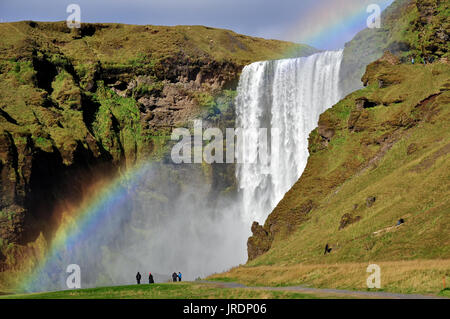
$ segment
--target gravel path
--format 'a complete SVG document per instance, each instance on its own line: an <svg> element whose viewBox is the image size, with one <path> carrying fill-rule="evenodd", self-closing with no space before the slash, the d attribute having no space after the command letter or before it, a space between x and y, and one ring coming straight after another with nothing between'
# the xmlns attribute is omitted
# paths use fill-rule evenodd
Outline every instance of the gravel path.
<svg viewBox="0 0 450 319"><path fill-rule="evenodd" d="M357 291L337 289L326 289L312 288L301 286L277 287L251 287L238 283L228 282L201 281L201 283L209 284L213 284L218 286L222 288L240 288L262 290L269 290L288 291L304 293L309 294L332 295L338 297L345 297L368 298L391 299L450 299L443 297L430 295L410 294L404 294L384 292L379 292Z"/></svg>

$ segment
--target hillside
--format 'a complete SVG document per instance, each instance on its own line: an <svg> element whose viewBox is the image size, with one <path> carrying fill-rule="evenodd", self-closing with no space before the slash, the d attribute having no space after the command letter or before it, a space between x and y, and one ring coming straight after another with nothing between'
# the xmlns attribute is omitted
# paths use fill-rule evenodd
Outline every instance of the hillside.
<svg viewBox="0 0 450 319"><path fill-rule="evenodd" d="M449 57L448 49L450 22L448 18L449 14L449 5L446 1L426 0L417 1L413 0L396 0L382 13L381 22L381 28L365 29L358 33L345 47L340 76L341 91L346 95L363 87L360 80L364 73L367 65L380 58L386 50L398 56L402 62L408 62L414 58L417 63L421 63L425 60L434 61L444 57Z"/></svg>
<svg viewBox="0 0 450 319"><path fill-rule="evenodd" d="M249 263L213 278L225 278L249 284L278 285L310 284L314 286L353 289L365 289L366 268L371 262L382 266L384 288L390 291L438 293L442 287L442 278L450 274L450 134L448 127L450 116L450 67L448 63L436 63L425 65L400 64L397 58L388 53L382 59L369 65L363 79L367 86L345 98L321 116L318 129L311 133L309 141L310 158L302 176L270 215L263 226L253 223L253 235L248 242ZM324 254L325 244L331 246L331 254ZM405 223L396 226L401 218Z"/></svg>
<svg viewBox="0 0 450 319"><path fill-rule="evenodd" d="M450 257L450 236L443 236L449 233L450 222L449 183L449 140L448 123L450 112L449 74L450 65L442 63L419 65L392 64L386 58L370 65L364 78L367 83L367 87L350 95L320 117L319 127L310 136L310 158L304 174L287 194L267 220L264 230L269 230L271 237L254 236L249 242L249 248L258 247L258 240L273 239L273 248L267 253L250 264L264 264L272 262L321 262L385 260ZM330 256L323 256L323 248L328 241L334 250ZM406 223L399 228L389 229L402 217ZM255 257L254 250L249 250L250 258Z"/></svg>
<svg viewBox="0 0 450 319"><path fill-rule="evenodd" d="M401 53L386 52L382 58L368 65L362 80L364 88L349 95L319 117L319 127L311 133L309 140L310 157L305 172L270 215L263 226L255 222L252 227L253 235L248 241L248 264L223 275L212 276L230 278L248 283L278 285L306 283L321 287L364 288L367 264L379 262L386 276L385 286L392 290L405 292L424 291L437 293L442 285L442 277L449 276L450 266L450 143L448 125L450 117L450 67L448 63L448 44L437 39L432 44L435 57L426 64L413 64ZM438 1L427 1L435 9L427 11L431 16L415 15L417 19L407 25L420 25L424 19L430 23L421 25L426 30L437 30L448 21L449 4ZM424 3L412 1L398 18L400 22L413 11L423 9ZM413 48L410 38L405 36L402 40ZM446 17L445 23L432 24L440 20L435 17ZM408 34L407 30L397 30L391 34ZM331 249L331 254L323 254L327 243ZM406 2L398 1L393 3L393 8Z"/></svg>
<svg viewBox="0 0 450 319"><path fill-rule="evenodd" d="M316 51L310 47L286 42L243 36L230 31L198 26L180 26L172 27L111 24L82 24L82 28L70 30L63 21L52 23L26 21L0 24L0 174L0 270L21 268L27 255L38 257L51 240L54 228L60 222L60 209L81 202L94 183L101 183L144 159L161 160L173 127L186 125L195 117L218 119L227 117L227 107L233 102L233 92L243 66L254 61L309 54ZM212 172L212 179L220 174Z"/></svg>

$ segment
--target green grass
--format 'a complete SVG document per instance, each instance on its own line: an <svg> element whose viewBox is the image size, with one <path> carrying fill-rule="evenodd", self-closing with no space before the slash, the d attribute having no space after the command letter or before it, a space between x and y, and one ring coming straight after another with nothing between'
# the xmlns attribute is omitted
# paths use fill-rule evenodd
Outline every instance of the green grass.
<svg viewBox="0 0 450 319"><path fill-rule="evenodd" d="M445 288L447 289L443 289L439 294L440 296L449 297L450 297L450 288Z"/></svg>
<svg viewBox="0 0 450 319"><path fill-rule="evenodd" d="M226 277L220 277L220 275L216 277L215 277L212 279L211 280L219 282L228 282L226 283L233 282L238 282L238 278Z"/></svg>
<svg viewBox="0 0 450 319"><path fill-rule="evenodd" d="M216 285L210 284L186 283L171 283L147 285L149 284L96 288L39 293L8 295L0 296L0 299L261 299L317 299L318 297L310 294L306 294L284 291L279 291L259 290L239 288L222 288Z"/></svg>

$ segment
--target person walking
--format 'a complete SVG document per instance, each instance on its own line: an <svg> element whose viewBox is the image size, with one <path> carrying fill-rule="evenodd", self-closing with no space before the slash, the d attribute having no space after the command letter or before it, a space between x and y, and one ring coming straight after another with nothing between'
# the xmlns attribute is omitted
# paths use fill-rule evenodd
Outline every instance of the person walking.
<svg viewBox="0 0 450 319"><path fill-rule="evenodd" d="M326 253L331 253L332 248L330 247L328 243L327 243L325 247L324 255L328 254Z"/></svg>
<svg viewBox="0 0 450 319"><path fill-rule="evenodd" d="M173 282L177 282L178 275L177 275L175 271L172 275Z"/></svg>
<svg viewBox="0 0 450 319"><path fill-rule="evenodd" d="M178 279L180 283L182 280L182 275L180 271L178 274Z"/></svg>
<svg viewBox="0 0 450 319"><path fill-rule="evenodd" d="M137 284L140 284L141 278L141 274L138 272L136 276Z"/></svg>
<svg viewBox="0 0 450 319"><path fill-rule="evenodd" d="M150 271L149 276L149 284L153 284L154 283L154 279L152 274L151 273Z"/></svg>

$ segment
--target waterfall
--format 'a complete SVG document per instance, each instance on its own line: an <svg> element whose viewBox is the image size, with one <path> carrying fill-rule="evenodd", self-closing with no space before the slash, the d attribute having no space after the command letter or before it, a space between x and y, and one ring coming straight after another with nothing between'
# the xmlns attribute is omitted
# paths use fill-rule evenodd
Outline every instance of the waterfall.
<svg viewBox="0 0 450 319"><path fill-rule="evenodd" d="M211 185L205 184L203 167L189 164L149 163L134 173L134 178L125 180L105 192L94 205L89 205L88 218L80 220L71 235L61 236L64 240L46 259L26 285L26 291L42 291L66 289L66 265L75 264L80 265L83 288L133 283L136 272L147 273L151 271L158 282L166 282L173 271L181 271L187 280L225 270L246 260L246 240L250 232L250 223L255 220L262 222L297 180L305 167L308 155L307 140L310 131L316 127L320 114L339 100L338 79L342 51L321 53L305 58L254 63L245 68L240 79L236 104L237 128L250 129L267 128L269 161L264 161L265 146L252 134L244 134L243 148L238 145L238 158L257 159L254 164L237 163L236 173L243 202L237 202L227 197L219 197L213 206L209 202Z"/></svg>
<svg viewBox="0 0 450 319"><path fill-rule="evenodd" d="M240 78L236 103L236 126L245 132L263 128L267 129L266 137L267 143L262 143L263 139L254 134L244 134L243 145L239 151L238 158L255 160L251 164L245 160L237 164L236 173L239 190L242 196L243 218L248 224L253 221L264 222L268 215L276 206L286 193L300 177L306 166L308 155L308 138L311 131L317 127L320 114L338 102L340 98L339 85L339 74L343 51L321 52L305 58L300 58L259 62L251 64L245 67Z"/></svg>

